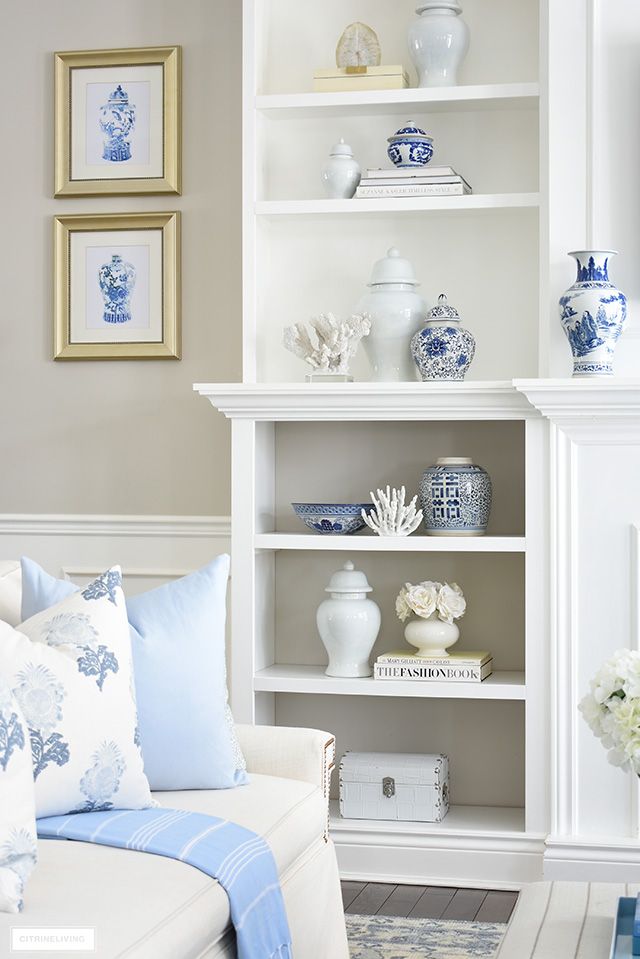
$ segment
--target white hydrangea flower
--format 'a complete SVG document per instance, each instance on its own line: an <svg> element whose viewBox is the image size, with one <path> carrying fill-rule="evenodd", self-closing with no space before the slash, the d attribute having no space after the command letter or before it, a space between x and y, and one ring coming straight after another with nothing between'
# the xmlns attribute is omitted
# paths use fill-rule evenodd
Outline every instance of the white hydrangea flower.
<svg viewBox="0 0 640 959"><path fill-rule="evenodd" d="M618 651L601 666L590 684L590 691L580 702L579 709L586 722L608 751L608 762L640 775L640 652L624 649Z"/></svg>

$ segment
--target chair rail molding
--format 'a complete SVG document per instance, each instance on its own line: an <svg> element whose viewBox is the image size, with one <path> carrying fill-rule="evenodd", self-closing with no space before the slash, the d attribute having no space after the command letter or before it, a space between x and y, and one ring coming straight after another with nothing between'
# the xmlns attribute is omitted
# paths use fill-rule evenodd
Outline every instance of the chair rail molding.
<svg viewBox="0 0 640 959"><path fill-rule="evenodd" d="M551 604L550 631L552 726L551 759L552 794L551 831L545 849L545 876L551 879L640 880L638 787L636 778L608 764L605 751L579 715L578 705L599 665L619 647L640 648L640 536L640 504L636 503L634 478L640 468L640 380L562 380L515 381L515 385L550 422L550 452L549 485L551 532L550 592Z"/></svg>

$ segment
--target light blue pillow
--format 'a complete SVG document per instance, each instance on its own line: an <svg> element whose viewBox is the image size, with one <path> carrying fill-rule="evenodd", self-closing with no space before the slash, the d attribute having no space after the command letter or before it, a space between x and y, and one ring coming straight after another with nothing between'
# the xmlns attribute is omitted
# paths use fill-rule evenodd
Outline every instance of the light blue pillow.
<svg viewBox="0 0 640 959"><path fill-rule="evenodd" d="M225 602L230 560L224 553L202 569L180 579L126 600L127 616L130 624L140 739L145 771L152 789L164 790L228 788L246 783L248 779L235 735L228 705L225 662ZM72 583L52 577L32 560L22 558L22 616L24 620L59 602L78 588Z"/></svg>

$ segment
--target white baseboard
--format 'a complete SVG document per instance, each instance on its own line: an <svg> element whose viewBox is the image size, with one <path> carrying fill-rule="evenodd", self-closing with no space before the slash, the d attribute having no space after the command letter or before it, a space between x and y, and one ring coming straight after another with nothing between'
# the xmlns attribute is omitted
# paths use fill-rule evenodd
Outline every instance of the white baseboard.
<svg viewBox="0 0 640 959"><path fill-rule="evenodd" d="M548 837L544 857L544 879L551 880L640 883L640 845L637 840L631 839L610 840L590 837Z"/></svg>

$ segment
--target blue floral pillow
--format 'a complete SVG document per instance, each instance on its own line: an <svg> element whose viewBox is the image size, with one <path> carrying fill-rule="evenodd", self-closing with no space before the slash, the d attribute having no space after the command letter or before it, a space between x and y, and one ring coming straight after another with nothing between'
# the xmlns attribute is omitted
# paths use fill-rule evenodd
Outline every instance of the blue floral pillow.
<svg viewBox="0 0 640 959"><path fill-rule="evenodd" d="M225 653L226 595L230 558L223 553L200 570L127 600L127 611L130 627L141 744L145 771L153 790L208 789L233 787L248 782L244 759L235 735L226 686ZM22 613L25 618L39 612L75 592L77 587L68 581L55 579L30 559L22 558Z"/></svg>
<svg viewBox="0 0 640 959"><path fill-rule="evenodd" d="M114 567L83 589L78 591L57 605L25 621L17 630L0 623L0 675L12 690L28 726L35 784L36 815L40 817L92 810L144 808L153 805L140 751L132 668L130 637L119 567Z"/></svg>
<svg viewBox="0 0 640 959"><path fill-rule="evenodd" d="M35 798L28 730L19 706L7 683L0 677L0 912L18 913L22 908L23 892L25 884L36 862Z"/></svg>

